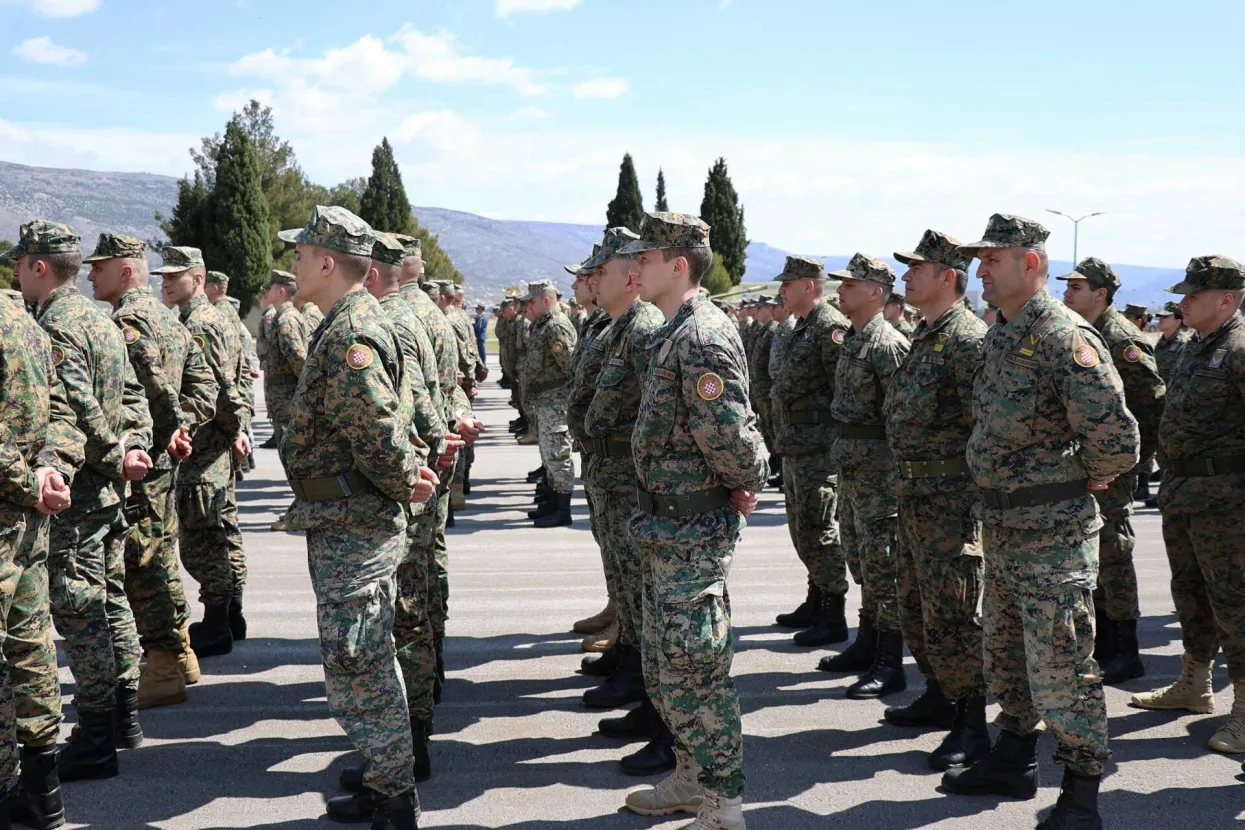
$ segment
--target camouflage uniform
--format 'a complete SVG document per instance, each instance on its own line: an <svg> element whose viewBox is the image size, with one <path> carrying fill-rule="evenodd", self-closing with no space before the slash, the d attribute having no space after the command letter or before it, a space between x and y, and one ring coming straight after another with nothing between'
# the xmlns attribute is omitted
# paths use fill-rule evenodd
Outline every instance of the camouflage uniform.
<svg viewBox="0 0 1245 830"><path fill-rule="evenodd" d="M533 322L525 369L526 391L529 409L535 418L542 463L546 470L549 483L555 493L567 495L572 492L575 478L566 418L570 364L576 342L576 334L568 318L555 308ZM529 299L538 295L541 290L552 290L552 284L547 281L537 281L529 284Z"/></svg>
<svg viewBox="0 0 1245 830"><path fill-rule="evenodd" d="M238 387L251 412L254 412L255 397L254 390L254 379L250 373L252 357L250 342L250 335L239 315L240 301L235 297L224 296L212 304L222 318L235 332L239 348L241 364L238 376ZM228 277L220 272L209 271L206 278L207 283L215 283L228 288Z"/></svg>
<svg viewBox="0 0 1245 830"><path fill-rule="evenodd" d="M1042 287L1012 320L1000 319L987 333L982 365L974 384L974 424L966 454L981 497L978 507L985 560L983 615L986 679L1002 710L995 723L1005 731L1023 736L1033 735L1044 720L1059 744L1054 758L1078 775L1098 776L1108 755L1106 706L1099 669L1091 655L1094 625L1092 592L1097 580L1097 532L1103 526L1097 505L1084 482L1128 472L1139 460L1137 424L1125 406L1123 387L1101 336ZM982 242L959 249L968 256L985 247L1042 249L1048 232L1032 220L995 214Z"/></svg>
<svg viewBox="0 0 1245 830"><path fill-rule="evenodd" d="M752 406L758 417L758 427L762 434L768 454L772 456L775 452L774 445L774 430L770 392L772 385L772 378L769 372L769 357L775 331L779 328L777 323L772 320L760 327L748 356L750 383L750 393L752 397Z"/></svg>
<svg viewBox="0 0 1245 830"><path fill-rule="evenodd" d="M311 331L309 318L299 311L292 303L287 301L278 307L273 307L266 323L268 343L264 363L264 397L270 422L279 440L288 416L294 390L306 359L308 343ZM295 290L294 275L274 269L269 277L268 286L285 285L291 293Z"/></svg>
<svg viewBox="0 0 1245 830"><path fill-rule="evenodd" d="M309 343L316 330L323 322L325 318L323 314L318 307L311 303L304 303L299 310L307 322L307 341Z"/></svg>
<svg viewBox="0 0 1245 830"><path fill-rule="evenodd" d="M1169 381L1180 359L1182 353L1193 337L1193 331L1183 326L1171 337L1161 336L1154 346L1154 357L1159 374L1165 383ZM1172 313L1177 310L1174 303L1168 303L1167 313Z"/></svg>
<svg viewBox="0 0 1245 830"><path fill-rule="evenodd" d="M648 695L673 735L682 766L690 760L699 768L699 783L720 798L738 798L744 788L739 700L730 674L733 651L727 578L744 519L728 502L731 489L758 490L764 485L763 441L748 403L747 361L735 326L704 295L692 296L649 340L649 363L631 443L641 495L628 529L644 555L641 652ZM660 248L708 246L708 226L692 216L648 213L637 240L619 251L624 256Z"/></svg>

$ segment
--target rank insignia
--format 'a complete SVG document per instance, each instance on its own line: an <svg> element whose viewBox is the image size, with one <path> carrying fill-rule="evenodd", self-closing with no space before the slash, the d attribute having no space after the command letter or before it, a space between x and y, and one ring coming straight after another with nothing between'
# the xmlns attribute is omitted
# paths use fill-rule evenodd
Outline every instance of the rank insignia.
<svg viewBox="0 0 1245 830"><path fill-rule="evenodd" d="M208 349L205 337L200 334L196 334L191 337L198 345L204 353L207 356Z"/></svg>
<svg viewBox="0 0 1245 830"><path fill-rule="evenodd" d="M1123 353L1124 359L1129 362L1137 362L1141 361L1143 354L1140 348L1135 345L1129 345Z"/></svg>
<svg viewBox="0 0 1245 830"><path fill-rule="evenodd" d="M1092 368L1098 365L1100 361L1097 351L1092 347L1085 343L1074 350L1074 359L1077 364L1084 368Z"/></svg>
<svg viewBox="0 0 1245 830"><path fill-rule="evenodd" d="M63 363L65 356L64 352L59 346L53 345L51 348L51 358L54 367L58 367Z"/></svg>
<svg viewBox="0 0 1245 830"><path fill-rule="evenodd" d="M661 346L658 355L658 365L664 364L672 348L672 342L668 340L664 340Z"/></svg>
<svg viewBox="0 0 1245 830"><path fill-rule="evenodd" d="M1223 362L1226 356L1226 349L1218 349L1213 354L1209 362L1209 368L1219 368Z"/></svg>
<svg viewBox="0 0 1245 830"><path fill-rule="evenodd" d="M936 337L936 342L933 348L933 351L938 352L942 352L950 338L950 335L944 334L938 334Z"/></svg>
<svg viewBox="0 0 1245 830"><path fill-rule="evenodd" d="M136 329L129 326L122 327L122 334L124 342L128 345L138 342L141 336L140 332Z"/></svg>
<svg viewBox="0 0 1245 830"><path fill-rule="evenodd" d="M354 344L347 349L345 359L348 366L353 369L360 370L367 368L373 363L374 355L372 351L368 346L360 344Z"/></svg>
<svg viewBox="0 0 1245 830"><path fill-rule="evenodd" d="M702 375L698 378L696 385L696 389L699 396L706 401L714 401L721 397L725 390L725 385L723 380L718 374L710 372Z"/></svg>

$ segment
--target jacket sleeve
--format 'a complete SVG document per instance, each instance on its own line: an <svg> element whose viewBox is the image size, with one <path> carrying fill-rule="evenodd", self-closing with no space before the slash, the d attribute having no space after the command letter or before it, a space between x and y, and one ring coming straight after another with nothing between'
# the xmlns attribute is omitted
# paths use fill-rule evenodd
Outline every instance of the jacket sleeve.
<svg viewBox="0 0 1245 830"><path fill-rule="evenodd" d="M1123 384L1105 345L1097 335L1070 329L1066 334L1051 338L1046 349L1056 390L1065 406L1069 423L1080 443L1080 454L1091 478L1102 479L1128 472L1138 463L1140 438L1137 422L1126 406Z"/></svg>
<svg viewBox="0 0 1245 830"><path fill-rule="evenodd" d="M749 404L746 366L742 356L716 344L698 344L685 340L680 355L682 375L682 396L688 411L691 436L723 485L730 489L760 490L764 485L766 466L761 456L763 441L756 425L756 417Z"/></svg>
<svg viewBox="0 0 1245 830"><path fill-rule="evenodd" d="M153 421L144 390L138 380L133 367L127 357L124 362L124 383L122 403L124 408L123 431L123 446L126 451L136 449L151 450L153 445Z"/></svg>
<svg viewBox="0 0 1245 830"><path fill-rule="evenodd" d="M120 479L125 451L121 435L113 430L95 394L90 358L83 346L70 333L54 328L46 332L60 359L58 364L54 362L55 374L59 377L66 400L75 415L85 437L85 463L109 479Z"/></svg>

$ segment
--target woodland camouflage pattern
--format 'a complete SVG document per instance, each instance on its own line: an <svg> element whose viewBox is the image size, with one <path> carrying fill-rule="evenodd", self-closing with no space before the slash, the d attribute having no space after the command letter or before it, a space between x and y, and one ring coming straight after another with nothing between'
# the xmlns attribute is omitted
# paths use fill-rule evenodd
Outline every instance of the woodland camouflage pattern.
<svg viewBox="0 0 1245 830"><path fill-rule="evenodd" d="M638 239L629 242L618 250L617 255L631 257L644 251L678 248L692 248L709 247L710 226L702 220L692 215L667 212L649 212L642 220Z"/></svg>
<svg viewBox="0 0 1245 830"><path fill-rule="evenodd" d="M560 310L554 308L533 322L524 370L524 383L530 397L530 408L535 417L542 462L547 472L549 484L556 493L567 494L573 490L574 474L566 416L569 389L566 385L570 375L571 361L577 340L574 326Z"/></svg>
<svg viewBox="0 0 1245 830"><path fill-rule="evenodd" d="M950 268L967 271L971 258L961 251L962 243L953 237L928 228L924 233L915 250L910 252L896 252L893 257L903 264L912 265L922 262L932 262Z"/></svg>
<svg viewBox="0 0 1245 830"><path fill-rule="evenodd" d="M192 268L205 268L204 258L199 248L190 247L168 246L161 251L163 264L160 268L151 269L150 273L155 274L176 273L188 270Z"/></svg>
<svg viewBox="0 0 1245 830"><path fill-rule="evenodd" d="M974 257L981 248L1023 248L1039 251L1045 250L1045 242L1049 235L1050 231L1036 221L1022 217L1002 214L995 214L990 217L984 237L979 241L960 247L960 252L969 257Z"/></svg>
<svg viewBox="0 0 1245 830"><path fill-rule="evenodd" d="M889 288L895 284L895 274L892 268L883 261L861 253L855 253L844 269L832 272L829 276L839 279L852 279L870 281Z"/></svg>

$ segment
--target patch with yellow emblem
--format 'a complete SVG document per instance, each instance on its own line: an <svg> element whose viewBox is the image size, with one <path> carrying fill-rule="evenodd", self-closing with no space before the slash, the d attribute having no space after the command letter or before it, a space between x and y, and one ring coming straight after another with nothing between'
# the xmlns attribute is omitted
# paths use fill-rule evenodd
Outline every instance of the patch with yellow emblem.
<svg viewBox="0 0 1245 830"><path fill-rule="evenodd" d="M54 367L59 367L63 362L65 358L65 355L63 351L59 346L53 345L51 348L51 359Z"/></svg>
<svg viewBox="0 0 1245 830"><path fill-rule="evenodd" d="M368 346L361 344L353 344L347 349L345 357L346 364L351 368L357 370L361 370L369 367L374 362L374 353Z"/></svg>
<svg viewBox="0 0 1245 830"><path fill-rule="evenodd" d="M836 330L832 333L831 338L835 344L842 345L845 340L845 332L842 330Z"/></svg>
<svg viewBox="0 0 1245 830"><path fill-rule="evenodd" d="M725 385L723 380L718 374L710 372L701 375L696 382L696 389L699 396L706 401L714 401L721 397L725 390Z"/></svg>
<svg viewBox="0 0 1245 830"><path fill-rule="evenodd" d="M1124 359L1130 362L1137 362L1141 361L1143 354L1140 348L1135 345L1129 345L1123 353Z"/></svg>
<svg viewBox="0 0 1245 830"><path fill-rule="evenodd" d="M206 339L203 335L199 334L193 335L193 340L198 344L202 351L206 354L207 350L207 346Z"/></svg>
<svg viewBox="0 0 1245 830"><path fill-rule="evenodd" d="M122 327L122 334L124 342L128 345L136 343L141 337L140 332L136 329L129 326Z"/></svg>
<svg viewBox="0 0 1245 830"><path fill-rule="evenodd" d="M1077 364L1083 368L1092 368L1098 365L1100 361L1098 353L1092 346L1084 343L1074 349L1074 359Z"/></svg>

